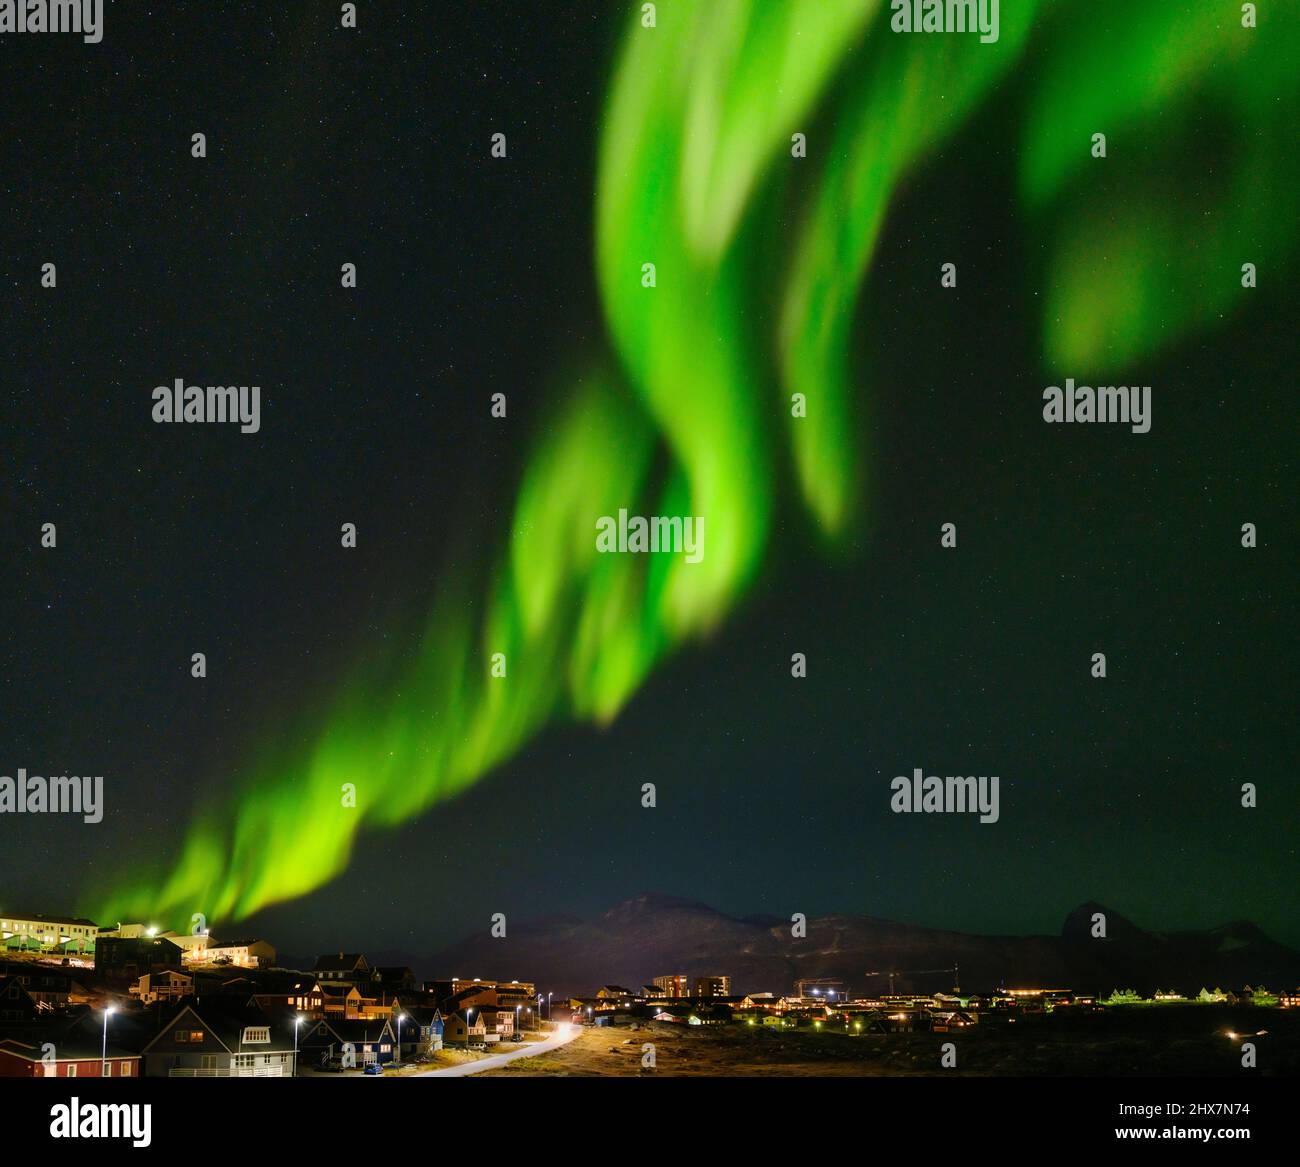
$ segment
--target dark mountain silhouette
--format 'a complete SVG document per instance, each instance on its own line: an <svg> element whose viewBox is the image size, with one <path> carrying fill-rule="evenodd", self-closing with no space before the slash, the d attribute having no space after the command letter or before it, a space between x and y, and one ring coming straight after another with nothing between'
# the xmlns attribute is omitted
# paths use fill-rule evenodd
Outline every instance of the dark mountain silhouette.
<svg viewBox="0 0 1300 1167"><path fill-rule="evenodd" d="M730 917L701 903L667 895L647 894L627 900L588 920L563 915L509 924L506 938L492 938L486 930L433 954L388 951L365 954L372 964L409 965L423 978L527 979L558 995L590 995L607 983L637 989L658 974L731 975L734 992L765 991L787 993L799 978L838 977L857 993L888 992L892 971L897 991L949 991L954 987L953 966L960 968L960 987L971 992L1018 986L1063 987L1104 994L1121 987L1147 993L1170 988L1193 994L1201 988L1265 986L1273 990L1300 986L1300 953L1273 941L1250 922L1234 922L1204 931L1146 931L1110 908L1087 902L1067 915L1060 937L978 935L920 927L864 916L828 916L807 921L805 938L794 939L790 921L768 916ZM1093 937L1095 914L1105 915L1105 938Z"/></svg>

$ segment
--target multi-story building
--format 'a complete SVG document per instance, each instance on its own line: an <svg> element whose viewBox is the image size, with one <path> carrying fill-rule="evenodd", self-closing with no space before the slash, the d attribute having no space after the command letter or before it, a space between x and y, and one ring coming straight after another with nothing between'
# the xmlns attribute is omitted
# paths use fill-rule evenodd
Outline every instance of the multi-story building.
<svg viewBox="0 0 1300 1167"><path fill-rule="evenodd" d="M692 995L697 998L726 997L731 996L731 977L719 975L698 977L694 979Z"/></svg>
<svg viewBox="0 0 1300 1167"><path fill-rule="evenodd" d="M174 942L164 937L124 938L104 937L97 942L95 954L95 972L102 976L137 980L142 975L182 969L182 951Z"/></svg>
<svg viewBox="0 0 1300 1167"><path fill-rule="evenodd" d="M93 921L81 918L35 914L0 915L0 944L9 949L22 950L93 952L100 927Z"/></svg>
<svg viewBox="0 0 1300 1167"><path fill-rule="evenodd" d="M660 991L663 996L671 998L683 998L689 996L689 978L683 974L657 976L653 980L653 985Z"/></svg>

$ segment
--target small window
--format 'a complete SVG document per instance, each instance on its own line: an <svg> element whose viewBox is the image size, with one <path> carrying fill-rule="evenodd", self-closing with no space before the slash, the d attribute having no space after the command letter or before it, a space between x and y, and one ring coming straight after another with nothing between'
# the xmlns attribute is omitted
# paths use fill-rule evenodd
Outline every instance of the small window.
<svg viewBox="0 0 1300 1167"><path fill-rule="evenodd" d="M68 1065L66 1077L77 1077L77 1065L73 1063Z"/></svg>

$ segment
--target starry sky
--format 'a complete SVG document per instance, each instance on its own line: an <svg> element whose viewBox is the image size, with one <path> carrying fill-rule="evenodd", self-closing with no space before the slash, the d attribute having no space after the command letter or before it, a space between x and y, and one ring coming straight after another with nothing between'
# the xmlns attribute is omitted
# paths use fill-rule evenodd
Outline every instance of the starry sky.
<svg viewBox="0 0 1300 1167"><path fill-rule="evenodd" d="M246 12L221 4L112 6L102 46L44 37L3 44L0 237L4 636L0 636L0 772L104 774L104 822L10 817L0 823L0 907L50 913L89 911L98 882L134 859L166 866L199 803L235 786L252 751L268 741L300 735L360 654L398 635L468 546L497 542L507 528L528 441L552 423L555 370L606 341L593 270L592 194L596 131L617 33L599 6L438 9L375 3L349 38L330 3ZM1153 431L1043 425L1040 392L1067 374L1043 369L1038 333L1041 240L1015 205L1003 93L927 161L890 213L863 299L854 358L871 371L864 520L835 555L824 555L793 503L778 511L764 575L715 634L668 659L608 728L556 723L471 789L391 832L363 834L346 875L226 929L300 952L338 948L431 951L507 915L589 914L648 890L686 896L734 914L858 913L965 931L1056 932L1072 907L1095 899L1153 930L1253 919L1279 940L1300 945L1291 892L1296 872L1295 732L1295 322L1279 284L1175 347L1116 372L1116 381L1153 385ZM889 813L889 780L913 770L1001 776L1001 822ZM150 390L174 380L262 385L262 431L152 423ZM963 274L958 290L937 296L935 271L951 260ZM341 555L337 530L356 522L360 547ZM495 131L509 133L508 163L487 155ZM358 264L358 290L339 288L340 263ZM488 416L494 392L509 395L508 422ZM958 524L958 550L939 548L942 522ZM58 524L57 551L38 547L43 522ZM1243 521L1258 524L1261 547L1240 548ZM1240 808L1243 781L1258 784L1259 809ZM790 653L807 654L808 678L790 678ZM191 133L206 132L209 157L190 158ZM58 289L39 287L44 262L58 263ZM188 675L194 651L207 653L207 679ZM1107 653L1107 679L1089 676L1096 651ZM658 807L640 806L646 781L657 783Z"/></svg>

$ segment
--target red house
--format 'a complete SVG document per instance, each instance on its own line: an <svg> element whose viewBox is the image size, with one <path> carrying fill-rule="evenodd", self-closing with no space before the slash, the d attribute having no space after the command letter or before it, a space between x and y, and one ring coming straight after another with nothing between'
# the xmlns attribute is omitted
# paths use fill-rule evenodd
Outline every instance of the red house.
<svg viewBox="0 0 1300 1167"><path fill-rule="evenodd" d="M101 1060L101 1046L93 1041L64 1033L50 1041L41 1041L30 1035L21 1038L7 1037L0 1041L0 1077L139 1077L141 1058L111 1045L107 1047L105 1060Z"/></svg>

